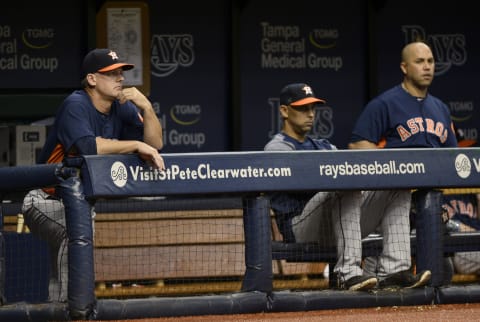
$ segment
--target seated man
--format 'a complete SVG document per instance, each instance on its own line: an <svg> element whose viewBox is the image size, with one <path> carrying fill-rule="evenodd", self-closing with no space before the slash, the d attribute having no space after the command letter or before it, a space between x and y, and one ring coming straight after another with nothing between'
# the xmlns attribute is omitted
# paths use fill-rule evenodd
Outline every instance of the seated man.
<svg viewBox="0 0 480 322"><path fill-rule="evenodd" d="M446 222L447 231L457 231L464 232L480 230L480 211L478 206L480 202L480 193L447 194L443 195L443 208L447 215ZM451 273L470 274L475 274L480 275L480 251L474 251L472 252L460 252L454 253L452 257L447 260L450 261L447 268ZM476 140L466 139L463 130L455 126L455 132L459 147L472 147L476 145Z"/></svg>
<svg viewBox="0 0 480 322"><path fill-rule="evenodd" d="M319 242L325 245L337 245L337 260L334 270L338 278L338 286L343 289L354 290L368 290L378 285L382 287L390 287L394 286L411 288L423 286L429 281L431 271L424 271L415 276L410 272L411 266L409 213L410 193L402 191L346 191L340 192L275 193L271 195L271 206L274 212L278 226L285 240L291 242ZM280 105L279 110L283 122L281 132L275 135L265 147L265 151L322 150L336 150L335 146L325 139L313 139L307 135L314 125L316 105L325 103L325 101L315 97L310 86L302 83L286 85L280 93ZM370 262L377 264L362 268L362 239L375 231L383 234L383 250L381 255Z"/></svg>
<svg viewBox="0 0 480 322"><path fill-rule="evenodd" d="M480 230L480 221L478 205L480 197L480 194L470 194L444 194L444 200L443 207L449 217L446 223L447 231L452 232L471 232ZM473 274L480 275L480 251L473 251L471 252L458 252L454 253L451 259L455 273L464 274Z"/></svg>

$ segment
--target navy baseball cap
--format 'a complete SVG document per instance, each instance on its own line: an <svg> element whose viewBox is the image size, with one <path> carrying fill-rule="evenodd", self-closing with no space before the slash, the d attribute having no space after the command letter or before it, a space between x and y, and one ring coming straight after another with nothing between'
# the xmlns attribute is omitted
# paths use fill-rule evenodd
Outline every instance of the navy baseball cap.
<svg viewBox="0 0 480 322"><path fill-rule="evenodd" d="M87 74L99 72L107 72L118 68L122 68L124 70L129 70L135 67L134 65L121 61L119 57L116 52L110 49L98 48L89 52L85 57L83 61L82 69L84 78Z"/></svg>
<svg viewBox="0 0 480 322"><path fill-rule="evenodd" d="M280 95L280 105L300 106L313 103L319 103L323 104L327 102L322 99L316 98L310 86L304 83L295 83L287 85L281 90Z"/></svg>

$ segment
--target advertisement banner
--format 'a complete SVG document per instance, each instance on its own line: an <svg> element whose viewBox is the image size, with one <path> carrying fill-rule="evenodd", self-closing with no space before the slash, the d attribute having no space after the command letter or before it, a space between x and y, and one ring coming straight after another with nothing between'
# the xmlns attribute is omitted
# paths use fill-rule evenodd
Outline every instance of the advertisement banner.
<svg viewBox="0 0 480 322"><path fill-rule="evenodd" d="M463 0L457 1L454 6L450 5L441 5L436 1L426 1L418 2L409 0L401 2L391 0L379 2L381 4L374 8L377 24L375 31L378 78L378 92L382 91L400 83L403 77L400 68L400 53L404 45L417 39L425 41L431 46L435 61L435 75L429 92L440 99L450 107L451 115L456 127L462 130L466 139L476 141L478 146L478 133L480 129L480 92L477 84L473 81L475 74L480 68L480 46L477 40L480 29L480 24L473 22L477 20L474 3Z"/></svg>
<svg viewBox="0 0 480 322"><path fill-rule="evenodd" d="M150 47L151 51L151 89L150 98L161 120L164 130L164 152L195 152L228 150L229 145L228 126L230 113L228 100L229 82L229 35L230 17L227 2L220 0L211 0L189 3L153 1L149 2L151 33Z"/></svg>
<svg viewBox="0 0 480 322"><path fill-rule="evenodd" d="M318 138L327 138L339 148L346 148L353 125L365 102L366 93L367 7L363 1L314 2L305 0L292 2L266 0L249 2L241 11L240 67L241 79L241 150L261 150L271 137L281 129L278 109L279 103L278 96L282 87L289 83L306 83L311 86L316 96L326 100L327 104L318 108L315 122L311 135Z"/></svg>
<svg viewBox="0 0 480 322"><path fill-rule="evenodd" d="M115 197L181 195L189 194L263 192L274 191L324 191L358 189L362 190L446 187L477 187L480 177L480 148L426 148L422 149L389 149L361 150L264 152L258 151L207 153L164 154L166 168L163 172L153 167L135 155L85 156L82 170L85 195L97 197L111 196Z"/></svg>
<svg viewBox="0 0 480 322"><path fill-rule="evenodd" d="M87 49L87 6L85 2L80 0L70 1L60 1L36 2L20 0L5 2L0 13L0 87L6 89L29 89L76 88L80 86L81 62Z"/></svg>

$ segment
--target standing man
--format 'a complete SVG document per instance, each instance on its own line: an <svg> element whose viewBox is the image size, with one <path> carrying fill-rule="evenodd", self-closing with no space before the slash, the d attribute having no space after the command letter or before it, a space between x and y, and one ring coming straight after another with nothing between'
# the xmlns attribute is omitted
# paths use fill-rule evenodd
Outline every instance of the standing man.
<svg viewBox="0 0 480 322"><path fill-rule="evenodd" d="M140 157L162 171L166 167L159 151L163 146L162 127L149 100L137 88L123 88L124 71L132 69L134 65L122 62L116 52L109 49L94 49L85 56L82 67L82 90L76 90L65 99L56 114L55 121L40 155L39 163L61 163L66 156L129 153L138 153ZM37 189L29 192L24 199L22 209L26 222L32 233L49 243L52 257L49 288L49 300L63 302L67 301L67 267L67 238L64 205L53 189ZM92 209L92 219L95 214Z"/></svg>
<svg viewBox="0 0 480 322"><path fill-rule="evenodd" d="M435 63L431 49L426 43L417 41L406 45L401 52L400 68L404 76L402 82L371 100L366 106L357 121L352 132L351 141L349 145L349 149L403 148L429 148L456 147L457 143L448 107L439 99L427 93L434 77ZM404 286L404 275L410 275L408 271L400 272L394 276L388 276L389 264L385 258L367 258L365 262L365 269L371 274L375 274L379 280L380 285L395 285ZM408 212L410 207L411 195L409 190L395 192L405 203L404 211ZM405 221L397 228L403 232L410 231L409 222ZM384 231L384 239L389 235ZM408 238L408 249L410 249L410 242ZM406 215L402 214L402 218Z"/></svg>
<svg viewBox="0 0 480 322"><path fill-rule="evenodd" d="M413 42L405 46L401 53L400 68L404 76L402 82L371 100L366 106L357 121L354 127L349 148L356 149L366 148L371 149L380 147L391 148L412 148L417 147L421 148L458 147L448 106L436 97L427 92L434 76L435 64L433 55L429 46L423 42Z"/></svg>
<svg viewBox="0 0 480 322"><path fill-rule="evenodd" d="M347 191L343 192L321 192L289 193L283 192L273 193L270 198L277 224L284 240L288 242L318 242L323 245L337 245L337 262L334 268L339 288L354 291L371 289L377 285L377 279L375 275L363 270L362 265L362 239L382 227L389 231L396 228L391 223L401 222L408 225L409 211L401 209L407 201L397 197L396 192L386 191ZM280 94L280 105L279 110L283 122L281 132L275 135L265 147L265 151L326 150L336 150L335 146L325 139L314 139L308 136L314 122L316 105L326 103L323 99L316 98L310 86L303 83L285 85ZM393 264L387 273L394 275L401 270L406 270L410 267L409 228L390 234L390 238L384 238L382 255ZM403 282L406 287L417 287L425 285L430 276L430 271L415 275L401 276L408 280Z"/></svg>

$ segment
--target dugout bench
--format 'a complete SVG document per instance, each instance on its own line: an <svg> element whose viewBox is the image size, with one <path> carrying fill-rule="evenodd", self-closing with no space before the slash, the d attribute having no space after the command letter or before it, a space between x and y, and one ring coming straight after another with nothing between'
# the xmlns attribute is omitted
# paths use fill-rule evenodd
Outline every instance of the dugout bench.
<svg viewBox="0 0 480 322"><path fill-rule="evenodd" d="M203 293L227 291L239 291L245 268L245 261L242 198L225 196L207 196L198 198L187 197L146 200L114 201L101 201L96 204L95 236L95 267L97 287L96 294L101 297L133 295L196 293ZM305 276L322 274L326 263L300 262L295 263L280 259L273 261L272 266L275 288L316 288L328 286L325 280L315 279L306 280ZM121 288L109 287L114 283L131 282L140 283L148 280L150 286L141 288ZM136 264L122 263L122 258L133 258ZM269 218L268 225L275 231L274 218ZM165 258L169 254L170 262L161 263L157 261Z"/></svg>

